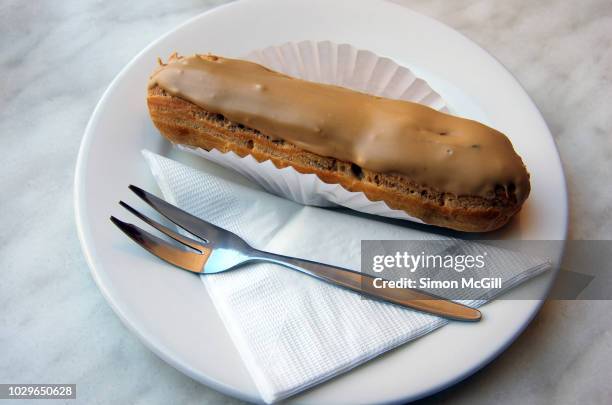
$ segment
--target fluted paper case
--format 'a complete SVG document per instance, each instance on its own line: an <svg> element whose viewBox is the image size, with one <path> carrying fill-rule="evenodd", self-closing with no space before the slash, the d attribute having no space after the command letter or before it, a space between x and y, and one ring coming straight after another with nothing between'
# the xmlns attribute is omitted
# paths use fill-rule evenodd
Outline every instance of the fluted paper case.
<svg viewBox="0 0 612 405"><path fill-rule="evenodd" d="M305 80L336 85L378 96L420 103L440 111L447 111L445 101L425 82L408 69L399 65L389 58L381 57L369 51L361 50L347 44L338 44L328 41L304 41L286 43L279 46L273 46L251 52L243 58L263 65L276 71ZM223 166L234 170L262 186L267 191L305 205L329 207L342 206L364 213L414 221L422 223L420 219L410 216L405 211L391 209L383 201L371 201L363 192L351 192L339 185L325 183L314 174L301 174L291 167L278 168L270 161L259 162L251 156L241 157L232 152L222 153L214 149L210 151L176 144L179 149L191 152Z"/></svg>

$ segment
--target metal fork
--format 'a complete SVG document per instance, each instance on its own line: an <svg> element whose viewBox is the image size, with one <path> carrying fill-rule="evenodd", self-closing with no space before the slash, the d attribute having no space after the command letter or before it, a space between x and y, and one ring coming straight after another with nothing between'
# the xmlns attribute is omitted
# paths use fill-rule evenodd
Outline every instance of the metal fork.
<svg viewBox="0 0 612 405"><path fill-rule="evenodd" d="M470 321L480 321L481 313L477 310L418 290L399 288L377 288L374 283L375 277L362 273L313 261L270 253L252 247L240 237L228 231L194 216L131 184L129 188L146 203L176 225L201 239L200 241L184 236L153 220L122 201L119 204L146 223L184 246L173 245L132 224L124 222L111 215L110 219L115 225L139 245L158 257L178 267L200 275L211 274L232 270L244 264L261 261L275 263L345 288L376 298L409 308L455 320Z"/></svg>

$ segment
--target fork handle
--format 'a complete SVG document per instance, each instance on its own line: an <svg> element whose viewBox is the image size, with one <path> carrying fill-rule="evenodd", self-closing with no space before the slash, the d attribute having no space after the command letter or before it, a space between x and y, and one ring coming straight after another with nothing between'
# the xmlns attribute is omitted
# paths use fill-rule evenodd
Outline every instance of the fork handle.
<svg viewBox="0 0 612 405"><path fill-rule="evenodd" d="M402 306L454 320L469 321L478 321L482 318L479 310L414 289L382 287L380 278L343 268L307 260L260 251L256 251L250 259L275 263L301 272L336 285L376 298Z"/></svg>

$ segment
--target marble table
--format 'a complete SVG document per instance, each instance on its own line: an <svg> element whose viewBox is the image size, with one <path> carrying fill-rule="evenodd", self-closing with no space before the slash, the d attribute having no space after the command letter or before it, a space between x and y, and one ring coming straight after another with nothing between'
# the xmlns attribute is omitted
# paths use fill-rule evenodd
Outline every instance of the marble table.
<svg viewBox="0 0 612 405"><path fill-rule="evenodd" d="M151 41L193 15L224 2L215 0L121 1L66 0L54 2L30 2L6 0L0 4L0 147L4 161L0 176L0 382L77 382L79 403L238 403L184 376L149 352L119 321L96 288L81 253L75 230L72 198L73 174L79 144L87 121L102 92L127 61ZM612 4L607 0L585 0L580 2L511 0L504 1L474 0L396 0L403 5L440 20L468 36L496 56L517 77L542 111L560 150L569 186L571 212L570 239L612 239L612 154L610 100L612 90ZM610 403L612 399L612 301L552 301L547 303L531 325L503 355L472 377L423 402L471 404L556 403Z"/></svg>

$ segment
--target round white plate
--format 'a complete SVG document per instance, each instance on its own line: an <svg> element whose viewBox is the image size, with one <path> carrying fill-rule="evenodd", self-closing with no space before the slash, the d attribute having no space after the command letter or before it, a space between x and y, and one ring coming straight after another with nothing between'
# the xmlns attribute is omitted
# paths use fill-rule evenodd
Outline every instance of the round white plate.
<svg viewBox="0 0 612 405"><path fill-rule="evenodd" d="M193 378L226 393L251 401L260 400L257 392L199 279L186 272L172 270L129 241L110 224L109 215L127 216L116 205L121 198L136 203L127 188L128 184L136 184L151 190L157 190L140 152L144 148L182 160L211 171L220 170L209 163L174 153L152 127L145 104L146 81L159 56L165 57L174 51L184 54L210 52L235 57L271 45L307 39L348 43L390 58L415 70L447 100L453 111L463 115L479 117L507 134L532 174L532 192L519 217L510 225L489 238L510 238L564 240L567 226L567 199L563 173L554 142L538 110L514 78L491 56L465 37L440 23L391 3L355 0L348 2L321 0L262 0L232 3L200 15L154 42L133 59L114 80L100 101L85 132L76 169L75 192L76 221L83 250L96 282L110 304L123 321L152 350L167 362ZM485 319L477 324L453 323L423 338L405 345L346 374L295 397L295 401L313 403L376 403L411 400L436 392L468 376L497 356L521 333L540 307L541 300L506 300L497 300L483 308ZM532 296L544 298L553 276L552 272L520 287L522 291L531 290Z"/></svg>

